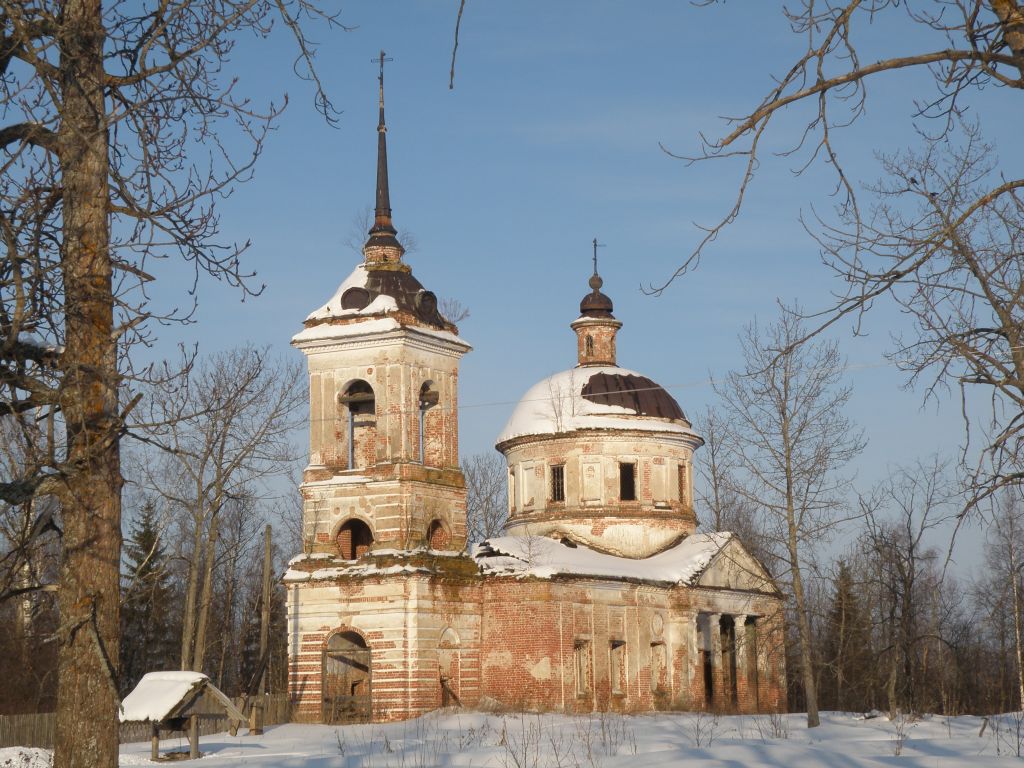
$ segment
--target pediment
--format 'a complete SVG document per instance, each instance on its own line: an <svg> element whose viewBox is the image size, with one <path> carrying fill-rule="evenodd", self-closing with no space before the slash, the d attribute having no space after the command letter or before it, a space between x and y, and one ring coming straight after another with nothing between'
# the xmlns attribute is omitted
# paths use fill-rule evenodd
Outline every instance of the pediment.
<svg viewBox="0 0 1024 768"><path fill-rule="evenodd" d="M771 577L759 561L748 552L736 538L731 538L727 544L719 551L695 581L694 586L741 590L759 592L769 594L778 594L778 590Z"/></svg>

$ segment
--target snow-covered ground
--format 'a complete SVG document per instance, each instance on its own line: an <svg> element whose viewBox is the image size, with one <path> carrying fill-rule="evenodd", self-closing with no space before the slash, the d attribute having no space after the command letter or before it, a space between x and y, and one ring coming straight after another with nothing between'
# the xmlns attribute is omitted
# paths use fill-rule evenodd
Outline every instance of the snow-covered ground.
<svg viewBox="0 0 1024 768"><path fill-rule="evenodd" d="M1024 748L1024 713L991 718L980 736L984 719L970 716L951 718L936 716L891 721L883 716L866 720L850 714L824 713L821 728L806 730L801 715L715 717L691 714L561 716L523 714L493 715L447 711L399 724L346 726L285 725L269 728L263 737L212 735L201 739L203 768L313 768L378 766L384 768L427 768L449 766L514 768L660 768L664 766L720 766L730 768L850 768L888 766L939 768L1019 765ZM48 752L14 749L0 750L0 768L45 768ZM122 745L120 766L150 764L148 743ZM188 748L184 738L163 740L162 751Z"/></svg>

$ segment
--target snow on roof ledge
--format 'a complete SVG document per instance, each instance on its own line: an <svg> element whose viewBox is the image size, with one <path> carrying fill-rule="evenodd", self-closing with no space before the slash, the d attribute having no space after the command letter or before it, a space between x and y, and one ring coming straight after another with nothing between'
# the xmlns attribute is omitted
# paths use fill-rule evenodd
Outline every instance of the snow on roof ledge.
<svg viewBox="0 0 1024 768"><path fill-rule="evenodd" d="M598 552L581 545L570 547L552 539L538 536L507 536L488 539L474 548L473 556L484 573L522 577L551 578L557 575L572 575L619 579L634 579L651 582L692 585L716 556L733 539L733 534L727 532L692 534L675 546L648 558L636 559L621 557Z"/></svg>

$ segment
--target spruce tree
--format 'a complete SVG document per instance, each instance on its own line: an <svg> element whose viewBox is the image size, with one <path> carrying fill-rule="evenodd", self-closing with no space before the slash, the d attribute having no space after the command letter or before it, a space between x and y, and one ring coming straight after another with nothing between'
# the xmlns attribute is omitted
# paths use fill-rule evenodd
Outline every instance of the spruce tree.
<svg viewBox="0 0 1024 768"><path fill-rule="evenodd" d="M155 504L146 500L125 544L126 561L123 576L122 600L121 691L122 697L135 686L144 673L151 671L176 668L175 646L177 615L174 584L169 567L169 560L162 543Z"/></svg>
<svg viewBox="0 0 1024 768"><path fill-rule="evenodd" d="M832 608L826 621L823 655L825 666L822 683L822 699L824 704L839 710L864 710L868 708L872 665L872 653L870 645L871 630L869 616L858 594L852 571L847 562L841 560L838 564L838 571Z"/></svg>

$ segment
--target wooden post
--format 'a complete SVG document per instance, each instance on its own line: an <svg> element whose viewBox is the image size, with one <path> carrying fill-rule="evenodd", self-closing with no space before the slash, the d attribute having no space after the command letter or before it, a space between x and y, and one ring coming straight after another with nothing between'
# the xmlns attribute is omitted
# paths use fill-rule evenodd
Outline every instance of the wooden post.
<svg viewBox="0 0 1024 768"><path fill-rule="evenodd" d="M198 715L193 714L190 718L189 729L189 738L190 750L189 759L198 759L200 755L199 750L199 720Z"/></svg>
<svg viewBox="0 0 1024 768"><path fill-rule="evenodd" d="M152 724L151 745L151 760L155 761L158 760L159 754L159 726L156 722Z"/></svg>
<svg viewBox="0 0 1024 768"><path fill-rule="evenodd" d="M269 639L270 608L271 592L271 536L272 530L269 524L265 527L264 546L263 581L260 637L260 659L267 658ZM267 674L269 663L264 665L264 669L258 690L261 695L267 693Z"/></svg>
<svg viewBox="0 0 1024 768"><path fill-rule="evenodd" d="M268 524L265 529L262 595L261 608L260 649L259 657L262 667L262 671L250 711L250 734L255 735L262 735L264 727L264 703L267 690L267 659L269 640L270 606L271 592L271 539L272 527Z"/></svg>

